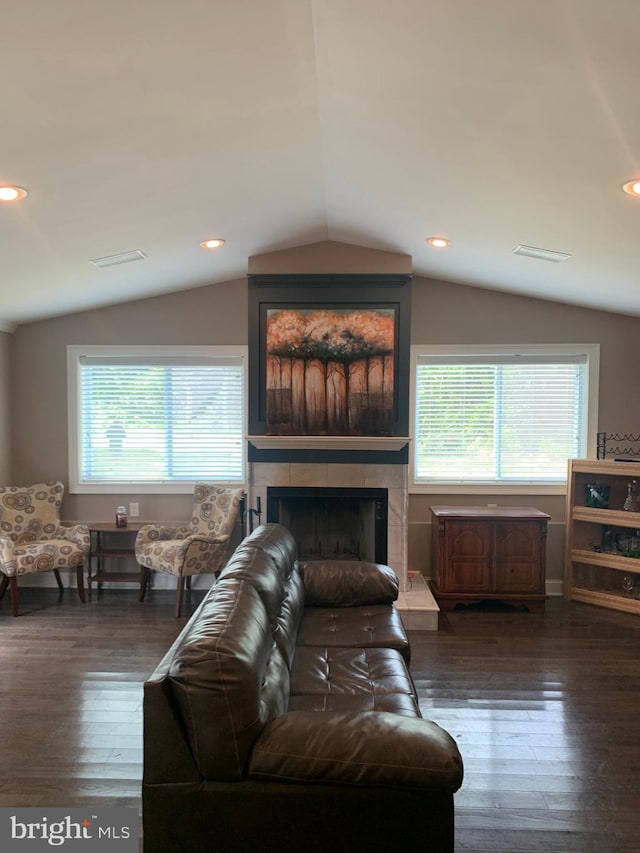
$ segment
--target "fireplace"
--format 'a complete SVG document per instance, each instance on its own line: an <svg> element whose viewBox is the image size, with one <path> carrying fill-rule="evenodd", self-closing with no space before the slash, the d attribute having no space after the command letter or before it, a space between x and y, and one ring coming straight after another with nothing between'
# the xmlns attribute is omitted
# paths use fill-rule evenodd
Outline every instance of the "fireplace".
<svg viewBox="0 0 640 853"><path fill-rule="evenodd" d="M386 563L397 573L402 591L407 589L410 315L411 274L267 274L249 276L249 346L248 447L250 506L266 506L266 521L278 521L293 530L301 554L308 558L326 556Z"/></svg>
<svg viewBox="0 0 640 853"><path fill-rule="evenodd" d="M382 273L334 274L334 262L307 275L275 274L272 259L264 266L250 260L249 292L248 503L257 510L265 506L264 521L275 521L302 529L295 537L305 556L328 555L386 563L397 573L401 589L397 604L409 628L436 630L438 608L421 576L408 578L408 499L411 276L402 260L391 274L385 260ZM375 329L388 323L393 316L393 354L387 352ZM281 340L269 333L269 322L278 317L292 320ZM377 395L383 385L394 398L391 410L384 404L384 418L378 418ZM328 312L341 315L330 328L314 324ZM376 323L364 329L358 324L362 313L373 312ZM368 418L361 417L363 393L367 398ZM352 489L362 499L357 510L353 504ZM311 510L306 497L321 501Z"/></svg>
<svg viewBox="0 0 640 853"><path fill-rule="evenodd" d="M387 555L388 490L384 488L296 487L267 487L267 521L280 522L290 529L296 540L300 557L310 559L326 559L330 558L371 561L386 564Z"/></svg>
<svg viewBox="0 0 640 853"><path fill-rule="evenodd" d="M375 522L373 538L377 541L373 553L363 548L364 534L357 535L337 548L343 552L343 560L347 551L352 551L362 559L388 564L399 575L401 591L407 589L407 553L408 541L407 514L408 494L406 465L352 463L274 462L251 462L250 470L249 505L266 507L264 521L272 521L276 518L287 527L291 524L291 504L295 509L301 496L343 498L340 514L352 513L348 503L355 497L365 498L364 518L352 523L355 531L356 524L363 528ZM331 527L328 534L323 536L333 557L336 537ZM293 496L286 511L290 514L286 517L282 515L281 495Z"/></svg>

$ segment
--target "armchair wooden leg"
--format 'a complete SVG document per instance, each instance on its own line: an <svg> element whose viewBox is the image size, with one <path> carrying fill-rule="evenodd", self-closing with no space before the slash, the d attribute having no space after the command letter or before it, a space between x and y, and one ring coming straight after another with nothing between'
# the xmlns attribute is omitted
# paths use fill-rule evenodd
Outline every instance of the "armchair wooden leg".
<svg viewBox="0 0 640 853"><path fill-rule="evenodd" d="M64 591L64 588L60 574L58 569L53 569L53 572L57 582L58 588L59 586L60 591Z"/></svg>
<svg viewBox="0 0 640 853"><path fill-rule="evenodd" d="M176 599L175 610L175 616L177 619L180 615L181 610L184 587L184 577L180 576L179 575L177 583Z"/></svg>
<svg viewBox="0 0 640 853"><path fill-rule="evenodd" d="M86 603L86 599L84 581L84 565L82 565L77 567L76 571L77 583L77 587L79 596L82 603Z"/></svg>
<svg viewBox="0 0 640 853"><path fill-rule="evenodd" d="M10 581L11 594L12 608L12 614L15 618L19 615L18 592L17 576L11 576Z"/></svg>
<svg viewBox="0 0 640 853"><path fill-rule="evenodd" d="M142 602L144 601L146 593L150 585L151 571L150 569L144 566L140 566L140 578L139 601Z"/></svg>
<svg viewBox="0 0 640 853"><path fill-rule="evenodd" d="M10 584L12 608L12 615L17 617L19 612L18 607L18 597L17 576L11 576L3 575L0 584L0 601L4 596L7 588Z"/></svg>
<svg viewBox="0 0 640 853"><path fill-rule="evenodd" d="M9 576L5 575L2 575L2 579L0 583L0 602L4 596L4 595L9 584Z"/></svg>

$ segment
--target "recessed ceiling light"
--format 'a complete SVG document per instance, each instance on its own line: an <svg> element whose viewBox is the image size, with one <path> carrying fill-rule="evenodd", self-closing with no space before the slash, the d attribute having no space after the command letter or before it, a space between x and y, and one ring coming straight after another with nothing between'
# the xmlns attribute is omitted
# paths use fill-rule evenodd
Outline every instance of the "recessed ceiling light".
<svg viewBox="0 0 640 853"><path fill-rule="evenodd" d="M24 199L27 195L27 191L22 188L15 186L0 186L0 201L10 202Z"/></svg>
<svg viewBox="0 0 640 853"><path fill-rule="evenodd" d="M634 179L629 181L623 185L623 190L627 193L634 196L640 196L640 179Z"/></svg>
<svg viewBox="0 0 640 853"><path fill-rule="evenodd" d="M451 242L447 239L442 237L431 237L427 239L427 243L434 248L442 249L447 248L451 246Z"/></svg>
<svg viewBox="0 0 640 853"><path fill-rule="evenodd" d="M202 248L209 249L215 249L219 248L223 245L225 241L220 238L213 238L202 242L200 245Z"/></svg>

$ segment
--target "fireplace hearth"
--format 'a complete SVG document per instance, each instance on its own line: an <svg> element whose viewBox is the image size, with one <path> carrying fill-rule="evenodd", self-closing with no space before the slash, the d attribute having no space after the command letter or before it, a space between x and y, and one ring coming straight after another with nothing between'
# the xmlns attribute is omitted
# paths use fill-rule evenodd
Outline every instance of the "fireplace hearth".
<svg viewBox="0 0 640 853"><path fill-rule="evenodd" d="M330 559L363 560L381 563L387 563L388 490L383 488L293 487L267 487L267 521L280 522L290 529L296 540L300 557L308 559Z"/></svg>

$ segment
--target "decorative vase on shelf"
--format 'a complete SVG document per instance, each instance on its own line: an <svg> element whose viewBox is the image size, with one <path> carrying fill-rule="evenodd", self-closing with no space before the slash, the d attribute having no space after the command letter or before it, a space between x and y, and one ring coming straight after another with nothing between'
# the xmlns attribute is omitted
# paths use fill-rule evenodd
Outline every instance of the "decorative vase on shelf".
<svg viewBox="0 0 640 853"><path fill-rule="evenodd" d="M637 480L633 479L628 484L628 492L622 509L626 511L636 512L640 511L640 497L638 494L638 485Z"/></svg>
<svg viewBox="0 0 640 853"><path fill-rule="evenodd" d="M609 485L598 483L589 483L586 485L585 496L585 506L599 509L608 508L609 502Z"/></svg>
<svg viewBox="0 0 640 853"><path fill-rule="evenodd" d="M622 577L621 584L623 592L627 595L632 595L634 588L634 579L633 575L623 575Z"/></svg>

